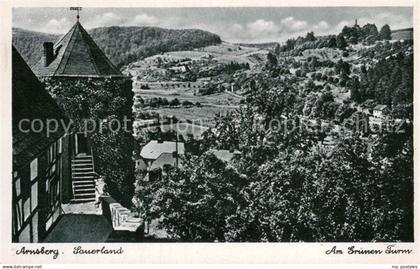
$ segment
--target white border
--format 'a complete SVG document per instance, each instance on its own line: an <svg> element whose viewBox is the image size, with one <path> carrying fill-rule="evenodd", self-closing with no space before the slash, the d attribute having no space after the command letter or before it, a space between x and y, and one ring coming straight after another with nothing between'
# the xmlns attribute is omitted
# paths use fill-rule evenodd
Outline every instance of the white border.
<svg viewBox="0 0 420 269"><path fill-rule="evenodd" d="M0 76L1 90L0 137L1 141L0 150L1 192L0 223L0 263L28 264L71 263L324 263L370 263L393 264L420 264L419 229L415 229L415 243L408 243L398 244L400 248L409 247L415 250L413 255L384 255L374 256L324 255L325 251L335 245L342 248L352 245L365 248L386 246L386 243L235 243L150 243L70 244L65 243L57 244L11 244L11 190L10 186L12 166L11 111L11 7L45 7L72 6L95 7L255 7L280 6L414 6L414 40L419 40L418 28L419 24L419 2L404 0L393 1L377 0L369 1L363 0L343 1L297 0L289 1L245 0L238 1L228 0L204 0L200 1L184 0L140 0L136 1L128 0L112 1L108 0L94 1L69 0L47 1L43 0L31 1L15 0L2 0L0 4L1 29L0 50ZM124 255L86 255L80 256L72 254L73 248L79 245L89 248L96 248L105 245L111 248L124 247ZM14 253L22 246L33 248L37 247L60 248L59 258L54 260L49 256L18 256ZM419 159L419 140L415 138L415 227L419 227L419 167L417 163ZM414 124L416 128L420 107L416 104L420 97L417 91L419 84L419 59L418 55L419 44L415 41ZM419 137L419 129L415 128L414 137Z"/></svg>

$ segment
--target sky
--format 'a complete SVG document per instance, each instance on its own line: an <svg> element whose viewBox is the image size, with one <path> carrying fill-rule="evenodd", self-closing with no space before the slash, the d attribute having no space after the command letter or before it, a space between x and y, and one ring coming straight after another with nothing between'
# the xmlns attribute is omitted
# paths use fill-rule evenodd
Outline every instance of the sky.
<svg viewBox="0 0 420 269"><path fill-rule="evenodd" d="M176 29L185 29L192 28L206 30L218 34L224 41L233 42L256 43L276 41L283 42L289 38L304 35L308 32L312 31L317 35L335 34L340 32L344 25L353 25L356 18L361 26L367 23L375 23L379 30L384 24L389 24L392 29L398 29L412 27L413 21L413 10L409 7L264 7L248 7L244 8L236 7L222 8L83 8L80 14L80 21L86 29L107 26L153 26ZM76 21L76 13L68 8L13 8L13 27L17 27L41 32L62 34L68 31Z"/></svg>

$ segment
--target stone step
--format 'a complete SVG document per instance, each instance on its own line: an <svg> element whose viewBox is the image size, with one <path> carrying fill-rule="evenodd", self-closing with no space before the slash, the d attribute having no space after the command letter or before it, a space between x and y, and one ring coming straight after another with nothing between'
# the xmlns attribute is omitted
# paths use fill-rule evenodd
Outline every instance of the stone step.
<svg viewBox="0 0 420 269"><path fill-rule="evenodd" d="M93 173L86 173L82 172L84 173L72 173L72 178L88 178L93 180L95 177Z"/></svg>
<svg viewBox="0 0 420 269"><path fill-rule="evenodd" d="M72 171L72 176L89 176L94 177L94 171L85 171L81 172L77 171Z"/></svg>
<svg viewBox="0 0 420 269"><path fill-rule="evenodd" d="M87 170L85 171L81 170L83 171L77 170L76 172L73 168L72 172L72 176L75 177L81 176L84 177L95 177L95 174L93 170L89 171Z"/></svg>
<svg viewBox="0 0 420 269"><path fill-rule="evenodd" d="M88 159L92 159L92 156L90 155L78 155L80 156L75 156L74 159L77 160Z"/></svg>
<svg viewBox="0 0 420 269"><path fill-rule="evenodd" d="M73 203L82 203L95 201L95 198L74 198L70 201Z"/></svg>
<svg viewBox="0 0 420 269"><path fill-rule="evenodd" d="M77 181L79 182L73 182L73 189L95 189L95 183L86 181L85 182L81 181L83 182Z"/></svg>
<svg viewBox="0 0 420 269"><path fill-rule="evenodd" d="M80 175L76 175L78 176L73 176L72 179L73 183L75 181L88 181L95 182L94 177L89 175L84 175L86 176Z"/></svg>
<svg viewBox="0 0 420 269"><path fill-rule="evenodd" d="M73 158L79 160L82 159L92 159L92 155L78 155Z"/></svg>
<svg viewBox="0 0 420 269"><path fill-rule="evenodd" d="M95 199L95 193L76 193L78 194L74 194L74 198L77 199L85 199L90 198Z"/></svg>
<svg viewBox="0 0 420 269"><path fill-rule="evenodd" d="M95 189L93 188L86 189L80 188L75 188L74 192L76 196L77 195L88 194L95 195Z"/></svg>
<svg viewBox="0 0 420 269"><path fill-rule="evenodd" d="M72 167L72 171L75 172L80 172L84 171L93 172L93 167Z"/></svg>
<svg viewBox="0 0 420 269"><path fill-rule="evenodd" d="M85 185L89 184L91 185L95 185L95 181L90 179L82 179L84 178L80 179L76 178L75 180L74 178L72 182L74 186L81 185Z"/></svg>
<svg viewBox="0 0 420 269"><path fill-rule="evenodd" d="M91 160L73 160L72 163L73 165L80 164L93 164L93 161Z"/></svg>
<svg viewBox="0 0 420 269"><path fill-rule="evenodd" d="M95 182L94 180L95 176L93 160L93 155L77 155L71 162L72 186L74 199L71 201L78 202L86 202L95 201Z"/></svg>
<svg viewBox="0 0 420 269"><path fill-rule="evenodd" d="M73 181L73 188L80 185L90 185L95 186L95 182L94 181L86 180L76 180L78 181Z"/></svg>
<svg viewBox="0 0 420 269"><path fill-rule="evenodd" d="M93 164L89 163L91 164L72 164L72 170L75 170L88 168L93 170Z"/></svg>

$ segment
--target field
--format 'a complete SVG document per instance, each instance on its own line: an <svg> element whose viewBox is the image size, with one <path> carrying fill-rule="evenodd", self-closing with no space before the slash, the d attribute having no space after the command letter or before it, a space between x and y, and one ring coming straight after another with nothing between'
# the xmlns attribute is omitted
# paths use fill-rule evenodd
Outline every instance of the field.
<svg viewBox="0 0 420 269"><path fill-rule="evenodd" d="M150 98L166 98L170 101L176 98L180 100L181 102L185 100L195 103L199 102L202 106L213 106L222 107L229 106L234 108L238 106L241 98L236 95L231 94L227 92L218 93L209 95L194 95L194 91L191 89L164 89L142 90L138 89L134 90L135 94L145 99Z"/></svg>
<svg viewBox="0 0 420 269"><path fill-rule="evenodd" d="M193 107L187 108L183 107L179 108L161 108L153 110L161 115L174 116L179 119L187 120L199 125L207 126L211 127L214 126L214 119L217 113L225 113L233 110L236 108L228 107L217 107L205 106L203 107Z"/></svg>
<svg viewBox="0 0 420 269"><path fill-rule="evenodd" d="M231 111L239 107L239 103L242 98L227 92L218 93L210 95L194 95L193 90L188 88L170 89L158 89L154 88L153 90L146 90L136 89L134 93L144 99L155 98L165 98L170 101L176 98L182 103L183 101L187 100L195 104L199 102L200 106L195 105L190 107L178 106L180 107L170 107L168 106L156 108L144 108L150 111L156 112L163 116L174 116L180 120L185 120L196 123L196 124L210 127L214 125L214 117L219 113L226 113L227 111Z"/></svg>
<svg viewBox="0 0 420 269"><path fill-rule="evenodd" d="M158 57L172 59L178 59L189 58L193 60L210 57L218 62L223 63L235 62L242 63L249 63L250 65L254 65L259 63L259 58L264 61L268 52L265 50L255 48L240 46L224 42L219 45L210 46L189 51L182 51L168 52L161 55L153 56L149 58L152 59Z"/></svg>

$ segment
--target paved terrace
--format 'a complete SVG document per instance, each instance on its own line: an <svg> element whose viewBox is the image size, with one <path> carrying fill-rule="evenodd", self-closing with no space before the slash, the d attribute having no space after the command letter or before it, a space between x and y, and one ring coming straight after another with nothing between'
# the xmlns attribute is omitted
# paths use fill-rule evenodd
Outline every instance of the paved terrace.
<svg viewBox="0 0 420 269"><path fill-rule="evenodd" d="M63 213L58 222L53 228L44 241L48 243L83 242L134 242L143 239L143 220L133 216L129 210L118 203L110 196L102 193L97 193L101 204L95 206L95 202L81 203L72 203L62 205ZM104 182L97 182L97 186L102 184Z"/></svg>
<svg viewBox="0 0 420 269"><path fill-rule="evenodd" d="M57 224L49 234L44 241L48 243L83 242L106 242L111 235L113 231L112 225L105 217L100 215L84 214L64 214L60 219Z"/></svg>

